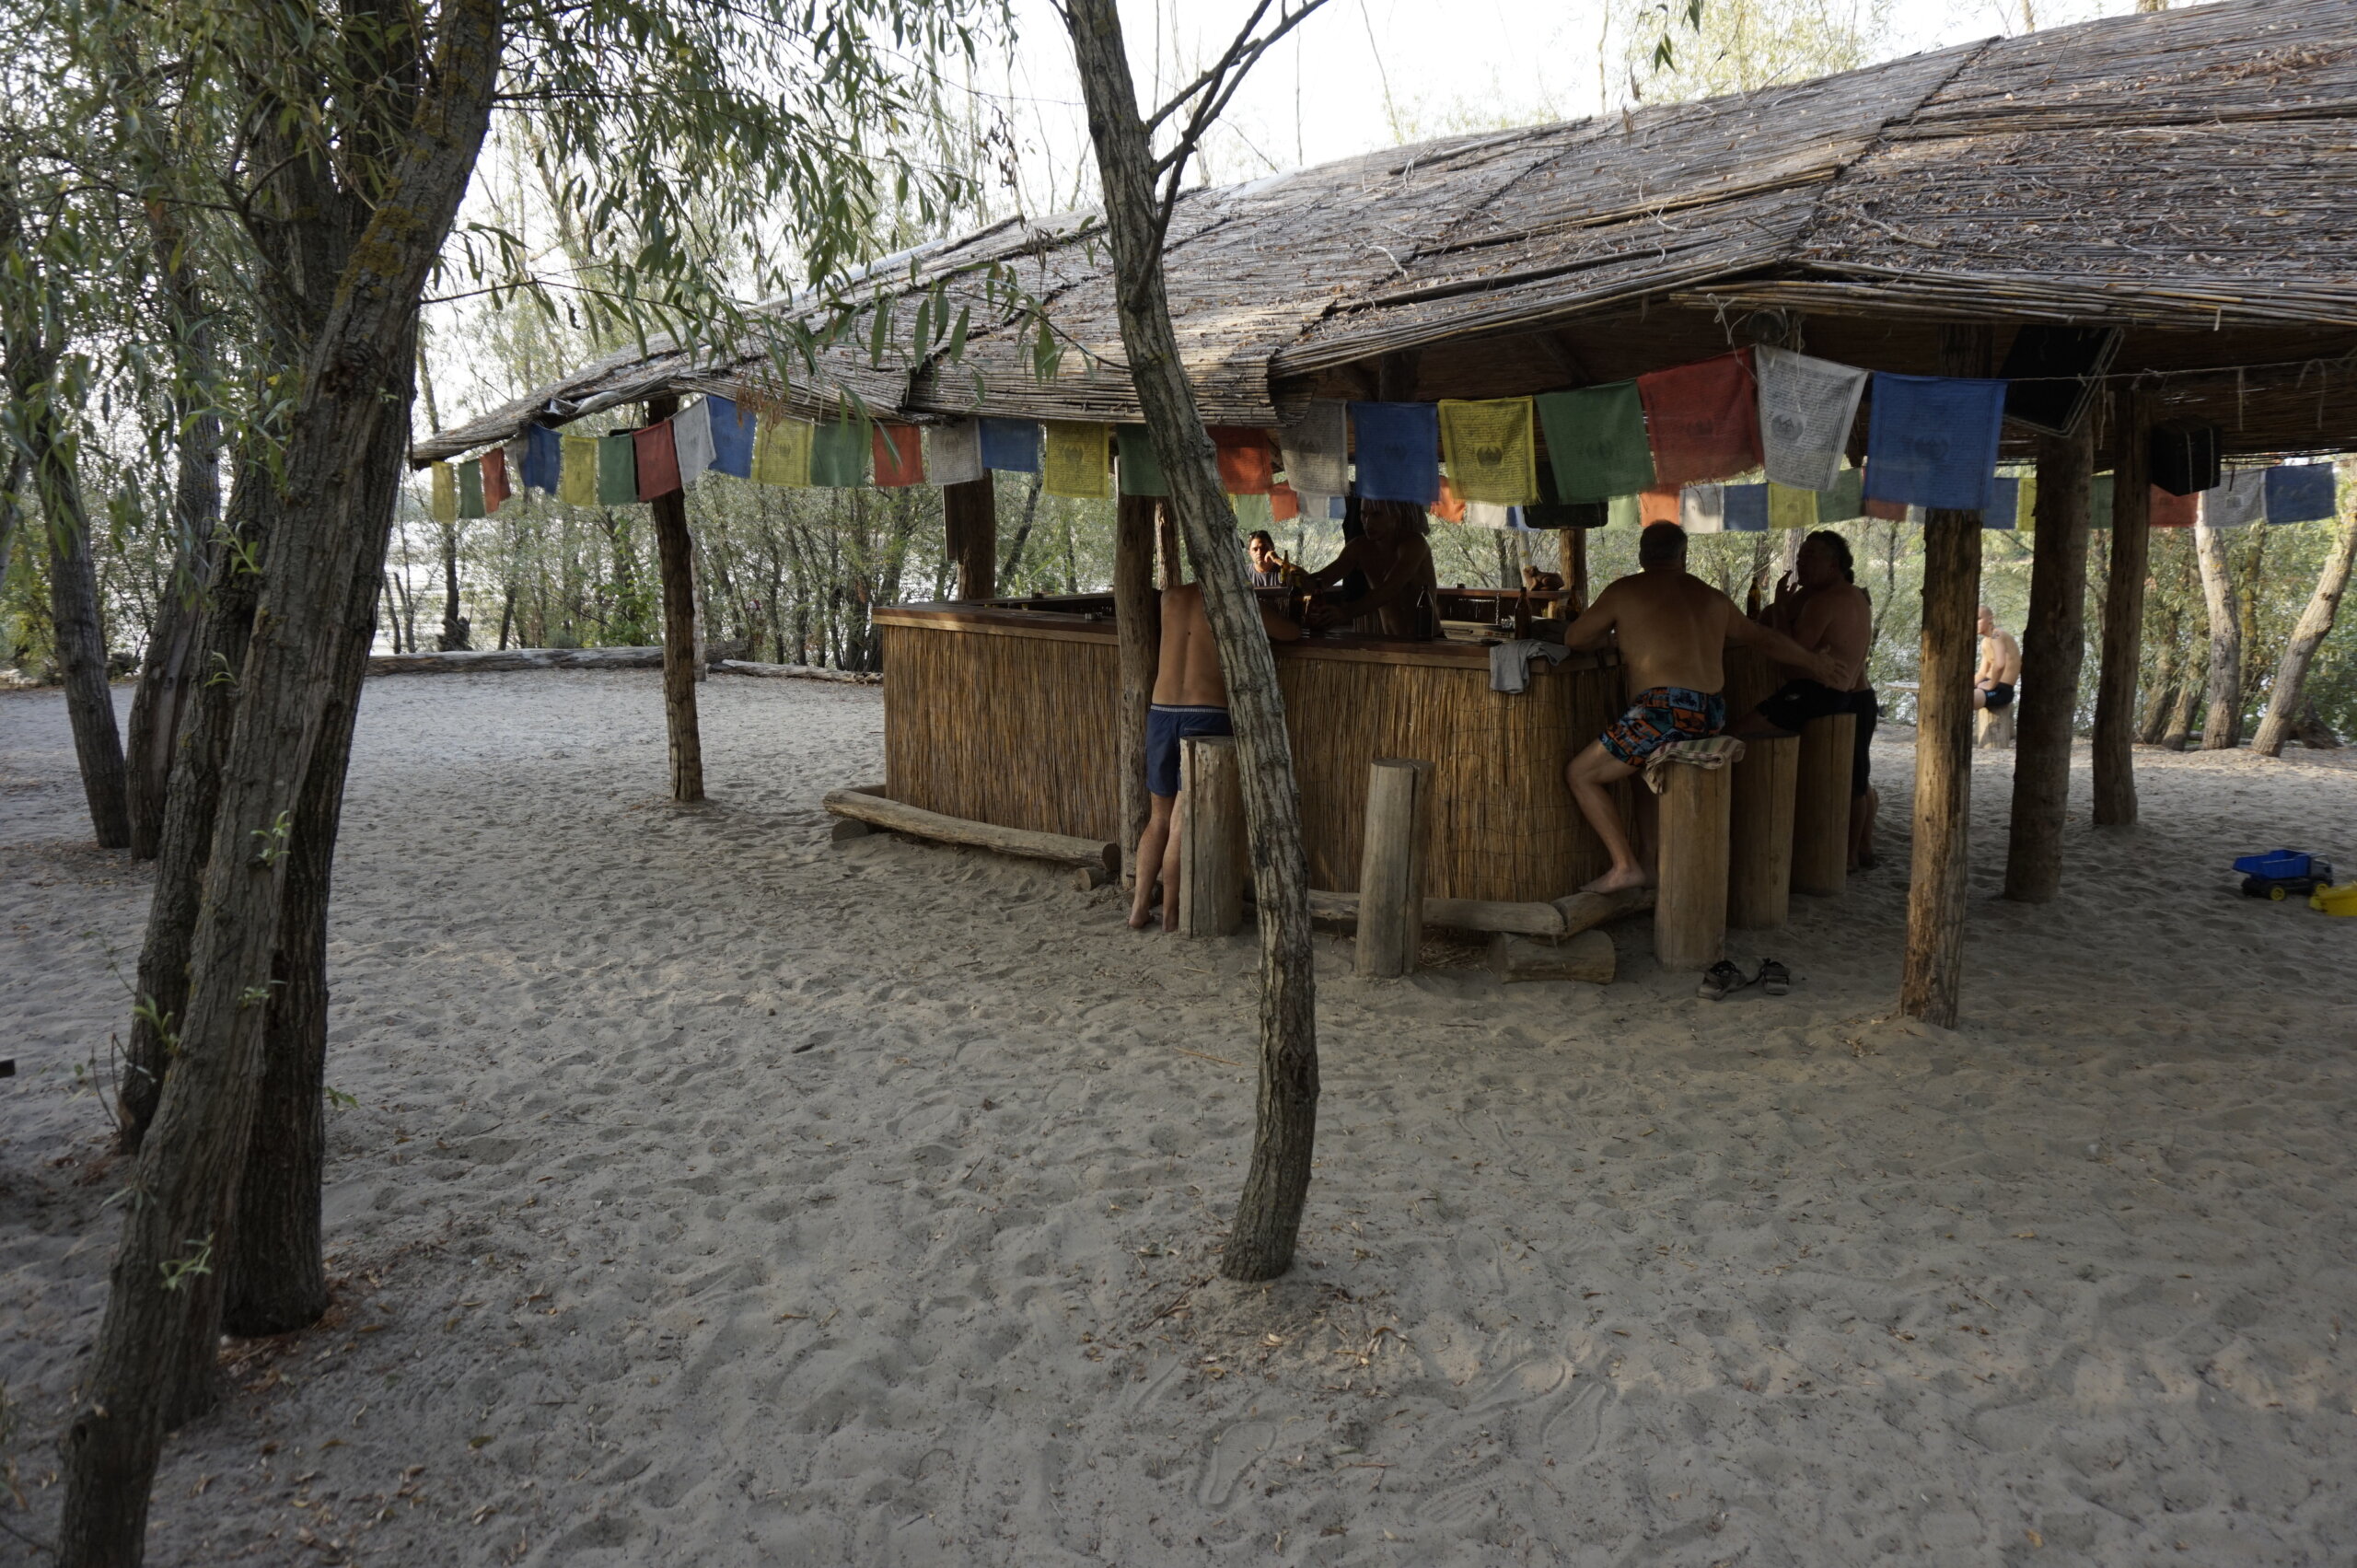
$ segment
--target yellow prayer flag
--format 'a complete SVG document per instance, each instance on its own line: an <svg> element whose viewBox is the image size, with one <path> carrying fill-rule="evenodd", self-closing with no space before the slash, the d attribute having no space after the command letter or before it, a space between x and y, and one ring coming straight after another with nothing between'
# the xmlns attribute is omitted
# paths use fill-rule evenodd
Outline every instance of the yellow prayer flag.
<svg viewBox="0 0 2357 1568"><path fill-rule="evenodd" d="M1101 423L1046 421L1042 487L1049 494L1074 498L1102 499L1110 497L1110 426Z"/></svg>
<svg viewBox="0 0 2357 1568"><path fill-rule="evenodd" d="M759 483L793 487L810 487L813 427L808 422L765 412L760 414L755 441L751 478Z"/></svg>
<svg viewBox="0 0 2357 1568"><path fill-rule="evenodd" d="M1771 481L1768 486L1768 517L1770 529L1814 528L1817 521L1817 492L1787 486Z"/></svg>
<svg viewBox="0 0 2357 1568"><path fill-rule="evenodd" d="M1529 397L1478 401L1442 400L1438 406L1442 447L1451 485L1463 501L1515 505L1540 500L1537 483L1533 401Z"/></svg>
<svg viewBox="0 0 2357 1568"><path fill-rule="evenodd" d="M446 462L434 462L429 469L430 493L430 515L435 521L445 524L454 523L458 518L459 507L455 474L451 465Z"/></svg>
<svg viewBox="0 0 2357 1568"><path fill-rule="evenodd" d="M2026 534L2034 534L2038 482L2035 471L2022 475L2019 484L2015 524L2017 531Z"/></svg>
<svg viewBox="0 0 2357 1568"><path fill-rule="evenodd" d="M569 505L592 506L598 505L598 437L564 436L561 437L561 461L558 492L559 503Z"/></svg>

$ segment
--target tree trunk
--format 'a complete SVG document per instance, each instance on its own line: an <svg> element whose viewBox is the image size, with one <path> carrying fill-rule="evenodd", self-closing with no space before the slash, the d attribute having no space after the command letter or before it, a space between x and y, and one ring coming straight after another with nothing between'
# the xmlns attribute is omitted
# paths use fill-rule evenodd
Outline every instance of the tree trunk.
<svg viewBox="0 0 2357 1568"><path fill-rule="evenodd" d="M1016 575L1034 521L1042 485L1042 474L1035 470L1030 477L1022 515L1006 559L997 575L997 582L1011 593L1016 590Z"/></svg>
<svg viewBox="0 0 2357 1568"><path fill-rule="evenodd" d="M470 648L470 623L462 614L459 558L461 526L453 522L441 529L441 539L446 596L438 646L444 651L463 651Z"/></svg>
<svg viewBox="0 0 2357 1568"><path fill-rule="evenodd" d="M2150 554L2148 448L2150 401L2130 390L2114 395L2113 425L2118 451L2109 522L2109 559L2101 632L2102 645L2093 740L2093 821L2099 826L2129 826L2137 822L2138 806L2132 751L2137 727L2136 702ZM2156 664L2157 684L2166 685L2166 671Z"/></svg>
<svg viewBox="0 0 2357 1568"><path fill-rule="evenodd" d="M1158 604L1154 581L1156 500L1123 494L1117 503L1113 584L1120 683L1117 765L1120 771L1120 841L1124 867L1135 876L1135 852L1150 814L1145 772L1147 715L1158 663Z"/></svg>
<svg viewBox="0 0 2357 1568"><path fill-rule="evenodd" d="M1973 717L1971 696L1977 657L1976 620L1981 539L1980 517L1974 512L1934 509L1926 514L1918 732L1908 933L1899 999L1903 1013L1953 1028L1958 1014L1968 871L1968 830ZM1943 328L1940 372L1950 377L1976 377L1987 375L1991 334L1986 326L1950 326Z"/></svg>
<svg viewBox="0 0 2357 1568"><path fill-rule="evenodd" d="M2319 645L2334 628L2339 606L2357 558L2357 514L2342 518L2334 550L2324 565L2311 598L2295 627L2280 665L2267 708L2254 740L2254 749L2264 756L2278 756L2294 730L2294 716L2303 714L2306 699L2305 682Z"/></svg>
<svg viewBox="0 0 2357 1568"><path fill-rule="evenodd" d="M987 470L979 479L942 487L946 542L956 571L956 598L962 601L977 601L995 597L996 539L995 481Z"/></svg>
<svg viewBox="0 0 2357 1568"><path fill-rule="evenodd" d="M2208 675L2201 749L2205 750L2232 749L2239 741L2242 648L2242 632L2234 598L2223 537L2204 520L2198 517L2194 528L2196 551L2208 617Z"/></svg>
<svg viewBox="0 0 2357 1568"><path fill-rule="evenodd" d="M2016 749L2003 896L2023 902L2049 902L2060 892L2061 845L2068 797L2073 726L2084 656L2089 505L2094 464L2091 418L2073 436L2038 437L2033 573L2017 700Z"/></svg>
<svg viewBox="0 0 2357 1568"><path fill-rule="evenodd" d="M2205 688L2197 669L2189 666L2179 678L2176 698L2165 723L2160 743L2163 749L2182 752L2189 745L2194 723L2200 714Z"/></svg>
<svg viewBox="0 0 2357 1568"><path fill-rule="evenodd" d="M686 520L683 492L675 492L649 502L656 542L664 615L663 642L665 652L663 683L668 729L672 797L682 804L705 799L695 684L697 670L692 542ZM677 412L678 399L668 396L647 400L647 424L668 418Z"/></svg>
<svg viewBox="0 0 2357 1568"><path fill-rule="evenodd" d="M1230 699L1241 763L1261 942L1260 1057L1256 1139L1220 1269L1232 1280L1262 1280L1282 1274L1292 1262L1310 1177L1318 1088L1312 938L1298 796L1274 660L1250 587L1237 527L1216 473L1214 453L1181 363L1166 296L1148 135L1140 119L1115 0L1069 0L1065 9L1099 168L1123 341L1132 379L1199 575Z"/></svg>
<svg viewBox="0 0 2357 1568"><path fill-rule="evenodd" d="M1560 568L1565 588L1573 597L1573 603L1584 608L1588 601L1587 529L1573 527L1562 529Z"/></svg>

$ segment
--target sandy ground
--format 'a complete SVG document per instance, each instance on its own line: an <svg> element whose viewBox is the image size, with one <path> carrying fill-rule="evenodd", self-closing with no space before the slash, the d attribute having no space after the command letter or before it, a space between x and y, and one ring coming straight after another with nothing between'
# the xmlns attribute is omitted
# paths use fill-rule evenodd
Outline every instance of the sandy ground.
<svg viewBox="0 0 2357 1568"><path fill-rule="evenodd" d="M2314 845L2357 868L2357 770L2316 758L2145 757L2146 828L2103 836L2085 826L2082 757L2064 900L2043 909L1996 901L2008 755L1980 764L1967 1028L1954 1034L1891 1021L1904 898L1903 810L1884 866L1761 943L1801 975L1794 994L1701 1004L1625 929L1616 984L1499 986L1466 969L1363 983L1322 939L1323 1127L1300 1268L1273 1287L1230 1287L1213 1275L1251 1121L1249 941L1190 946L1127 932L1118 899L1018 863L878 838L830 846L819 794L880 775L880 699L871 691L715 679L702 690L713 805L668 806L656 675L397 678L371 684L356 752L333 938L333 1149L326 1198L338 1302L327 1327L239 1352L237 1397L172 1443L157 1483L154 1563L2326 1563L2357 1560L2357 1269L2356 923L2235 896L2223 862L2247 848ZM88 847L59 699L0 695L0 1028L24 1075L0 1088L0 1365L25 1530L54 1521L54 1432L100 1310L112 1233L103 1105L75 1084L124 1023L147 876ZM1905 732L1876 761L1904 789Z"/></svg>

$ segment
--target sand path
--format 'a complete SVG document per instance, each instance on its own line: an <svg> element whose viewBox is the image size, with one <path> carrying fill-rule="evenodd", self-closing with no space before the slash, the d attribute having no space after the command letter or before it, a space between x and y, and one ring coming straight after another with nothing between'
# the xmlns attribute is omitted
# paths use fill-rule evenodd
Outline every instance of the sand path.
<svg viewBox="0 0 2357 1568"><path fill-rule="evenodd" d="M2312 1563L2357 1558L2357 1379L2343 1335L2357 1330L2357 923L2233 896L2219 867L2239 850L2313 843L2357 868L2357 770L2308 755L2145 757L2146 829L2100 837L2086 827L2081 754L2065 899L2037 910L1996 901L2008 756L1980 762L1967 1028L1955 1034L1889 1022L1903 911L1904 810L1888 811L1886 866L1762 944L1801 977L1792 996L1701 1004L1625 930L1620 983L1500 987L1462 969L1361 983L1340 940L1320 940L1325 1101L1302 1267L1273 1287L1233 1288L1210 1277L1251 1127L1251 942L1189 946L1128 933L1112 889L1084 897L1046 869L880 838L830 846L819 796L881 774L876 692L717 678L702 689L714 805L668 805L655 675L537 674L377 680L362 711L333 931L332 1154L326 1203L339 1299L329 1326L248 1354L229 1406L174 1440L157 1484L154 1563ZM52 1435L99 1310L112 1239L102 1109L74 1075L123 1025L148 877L87 842L60 701L0 695L0 1033L26 1075L0 1088L0 1358L32 1530L54 1521ZM1905 731L1876 761L1904 797Z"/></svg>

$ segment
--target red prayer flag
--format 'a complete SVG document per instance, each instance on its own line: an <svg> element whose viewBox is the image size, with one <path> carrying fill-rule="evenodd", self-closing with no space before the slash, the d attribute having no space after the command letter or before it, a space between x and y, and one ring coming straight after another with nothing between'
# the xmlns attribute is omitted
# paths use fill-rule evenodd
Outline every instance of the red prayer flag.
<svg viewBox="0 0 2357 1568"><path fill-rule="evenodd" d="M1667 485L1645 489L1639 494L1640 511L1639 517L1641 529L1660 523L1679 524L1681 516L1681 498L1679 486Z"/></svg>
<svg viewBox="0 0 2357 1568"><path fill-rule="evenodd" d="M636 461L637 496L644 502L681 491L675 445L670 422L667 419L632 432Z"/></svg>
<svg viewBox="0 0 2357 1568"><path fill-rule="evenodd" d="M1276 484L1270 491L1272 520L1276 522L1294 520L1298 517L1300 511L1297 493L1289 485Z"/></svg>
<svg viewBox="0 0 2357 1568"><path fill-rule="evenodd" d="M915 425L877 422L872 427L872 448L875 485L887 488L903 487L923 482L924 478L921 432Z"/></svg>
<svg viewBox="0 0 2357 1568"><path fill-rule="evenodd" d="M2191 528L2196 520L2199 493L2179 497L2154 484L2150 490L2148 525L2152 528Z"/></svg>
<svg viewBox="0 0 2357 1568"><path fill-rule="evenodd" d="M1763 459L1758 422L1757 389L1747 350L1636 377L1659 484L1666 486L1720 480L1762 466Z"/></svg>
<svg viewBox="0 0 2357 1568"><path fill-rule="evenodd" d="M1264 494L1271 493L1276 455L1267 431L1255 427L1213 426L1207 431L1216 444L1218 469L1224 491L1231 494Z"/></svg>
<svg viewBox="0 0 2357 1568"><path fill-rule="evenodd" d="M1466 505L1446 477L1441 479L1441 495L1430 509L1433 515L1448 523L1458 524L1463 522L1466 515Z"/></svg>
<svg viewBox="0 0 2357 1568"><path fill-rule="evenodd" d="M483 504L486 516L494 513L511 493L505 469L505 449L493 447L482 456L481 464Z"/></svg>
<svg viewBox="0 0 2357 1568"><path fill-rule="evenodd" d="M1867 517L1894 522L1905 522L1910 508L1906 503L1868 497L1862 502L1862 512Z"/></svg>

